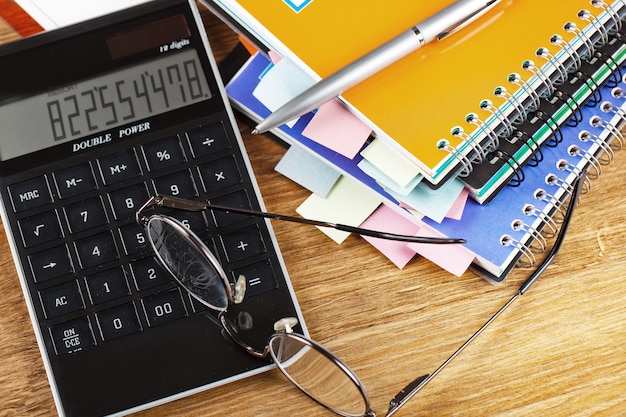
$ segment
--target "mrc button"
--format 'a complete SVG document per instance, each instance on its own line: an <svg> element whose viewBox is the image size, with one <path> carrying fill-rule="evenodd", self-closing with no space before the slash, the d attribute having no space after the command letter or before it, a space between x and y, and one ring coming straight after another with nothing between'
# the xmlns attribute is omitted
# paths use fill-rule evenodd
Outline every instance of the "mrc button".
<svg viewBox="0 0 626 417"><path fill-rule="evenodd" d="M13 184L8 187L15 212L20 212L45 205L52 202L50 190L46 179L43 175L38 177L25 181L19 183Z"/></svg>

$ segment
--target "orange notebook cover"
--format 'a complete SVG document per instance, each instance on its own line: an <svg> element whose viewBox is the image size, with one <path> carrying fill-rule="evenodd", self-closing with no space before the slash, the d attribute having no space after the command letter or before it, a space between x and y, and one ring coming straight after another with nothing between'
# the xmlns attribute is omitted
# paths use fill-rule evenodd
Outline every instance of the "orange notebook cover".
<svg viewBox="0 0 626 417"><path fill-rule="evenodd" d="M572 20L581 28L589 23L578 21L578 10L591 7L589 0L504 0L485 15L456 33L438 42L432 42L343 94L348 106L374 129L375 133L416 163L431 182L438 183L456 166L459 160L437 146L445 138L452 146L459 147L461 139L450 134L452 127L460 126L470 134L476 127L466 123L465 116L475 112L484 120L492 114L479 108L479 102L489 98L497 107L505 101L494 96L494 88L503 85L512 93L519 88L507 82L508 74L515 72L527 80L532 74L522 69L522 62L529 59L541 67L547 62L534 54L540 46L556 52L560 47L550 45L549 38L557 32L569 41L562 25ZM314 0L310 1L270 0L213 0L220 6L241 18L247 12L249 21L258 26L257 35L278 41L268 46L298 63L312 74L321 77L326 76L453 2L449 0L434 2L407 0L384 2L377 0Z"/></svg>

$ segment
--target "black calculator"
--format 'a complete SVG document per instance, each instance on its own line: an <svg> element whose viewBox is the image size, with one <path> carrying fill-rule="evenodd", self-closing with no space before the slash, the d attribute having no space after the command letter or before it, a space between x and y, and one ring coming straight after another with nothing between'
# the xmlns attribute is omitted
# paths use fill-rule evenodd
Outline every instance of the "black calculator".
<svg viewBox="0 0 626 417"><path fill-rule="evenodd" d="M157 0L106 16L0 46L0 187L2 217L18 272L14 285L22 285L59 414L66 416L122 415L270 369L269 361L257 359L240 350L223 332L215 314L194 300L159 266L134 214L154 194L166 194L223 205L260 210L264 208L194 0ZM229 310L228 319L244 341L262 349L280 318L293 316L300 320L299 331L307 333L269 222L254 217L216 212L187 212L174 210L167 212L202 237L232 279L244 275L248 286L244 302Z"/></svg>

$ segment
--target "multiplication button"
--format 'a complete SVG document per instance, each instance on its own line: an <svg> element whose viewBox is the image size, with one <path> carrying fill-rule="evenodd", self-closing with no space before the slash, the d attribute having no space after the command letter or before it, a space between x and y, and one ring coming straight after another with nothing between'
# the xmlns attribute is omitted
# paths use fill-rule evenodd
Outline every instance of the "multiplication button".
<svg viewBox="0 0 626 417"><path fill-rule="evenodd" d="M201 176L205 191L209 193L216 191L238 184L242 182L241 174L233 155L225 158L219 159L203 165L198 168Z"/></svg>

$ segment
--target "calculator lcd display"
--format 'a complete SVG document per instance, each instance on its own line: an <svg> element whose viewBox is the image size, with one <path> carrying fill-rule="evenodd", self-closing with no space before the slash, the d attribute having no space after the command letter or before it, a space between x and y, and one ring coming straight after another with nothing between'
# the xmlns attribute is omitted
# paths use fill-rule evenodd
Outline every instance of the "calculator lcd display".
<svg viewBox="0 0 626 417"><path fill-rule="evenodd" d="M120 137L114 128L144 120L150 117L210 99L212 95L196 49L188 48L178 52L168 53L159 58L87 79L70 82L39 94L0 107L0 125L3 131L0 147L0 160L7 160L80 138L96 137L104 132L108 132L114 137Z"/></svg>

